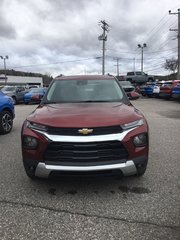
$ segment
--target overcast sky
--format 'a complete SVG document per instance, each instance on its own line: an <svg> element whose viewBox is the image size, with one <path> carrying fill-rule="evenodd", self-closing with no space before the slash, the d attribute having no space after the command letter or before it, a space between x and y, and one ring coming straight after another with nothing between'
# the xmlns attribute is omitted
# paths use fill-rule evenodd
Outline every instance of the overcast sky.
<svg viewBox="0 0 180 240"><path fill-rule="evenodd" d="M83 0L0 0L0 55L4 56L8 55L7 68L11 69L32 72L48 73L53 76L61 74L69 75L74 74L101 74L102 70L102 59L97 57L102 57L102 41L98 41L98 36L102 34L102 27L98 24L101 20L105 20L109 25L109 30L106 45L106 73L116 74L116 59L120 57L119 64L119 68L120 74L124 74L128 71L132 71L133 69L140 70L141 50L137 48L137 44L147 43L147 48L144 48L144 71L150 74L159 74L166 73L162 66L166 58L177 57L177 35L175 31L169 31L169 28L177 29L178 20L177 15L169 15L168 11L176 12L180 5L180 0ZM0 58L0 69L3 69L3 62Z"/></svg>

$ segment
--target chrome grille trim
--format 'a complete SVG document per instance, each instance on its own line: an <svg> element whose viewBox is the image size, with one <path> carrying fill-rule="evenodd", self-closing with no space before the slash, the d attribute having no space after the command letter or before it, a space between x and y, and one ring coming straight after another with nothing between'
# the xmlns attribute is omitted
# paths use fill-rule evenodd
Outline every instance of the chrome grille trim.
<svg viewBox="0 0 180 240"><path fill-rule="evenodd" d="M37 132L41 134L50 141L61 142L93 142L110 141L116 140L118 141L122 141L127 134L137 128L138 127L134 127L134 128L129 129L122 132L123 133L113 134L102 135L86 136L74 136L56 135L52 135L42 131L33 129L33 131Z"/></svg>

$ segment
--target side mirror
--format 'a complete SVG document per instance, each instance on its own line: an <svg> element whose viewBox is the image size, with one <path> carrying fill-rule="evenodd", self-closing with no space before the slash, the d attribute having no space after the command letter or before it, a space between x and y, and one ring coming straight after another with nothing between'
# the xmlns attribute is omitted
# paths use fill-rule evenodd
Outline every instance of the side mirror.
<svg viewBox="0 0 180 240"><path fill-rule="evenodd" d="M128 95L129 100L134 100L139 99L140 95L141 94L137 94L139 93L132 91L134 92L131 92L127 93L127 97Z"/></svg>

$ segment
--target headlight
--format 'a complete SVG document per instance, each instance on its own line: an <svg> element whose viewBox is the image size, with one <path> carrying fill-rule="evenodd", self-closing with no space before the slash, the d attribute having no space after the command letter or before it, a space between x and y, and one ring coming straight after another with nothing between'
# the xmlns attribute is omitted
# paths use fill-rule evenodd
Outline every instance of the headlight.
<svg viewBox="0 0 180 240"><path fill-rule="evenodd" d="M146 145L147 145L148 141L147 136L147 134L143 133L144 134L140 134L134 137L133 142L136 147L142 147Z"/></svg>
<svg viewBox="0 0 180 240"><path fill-rule="evenodd" d="M29 149L36 149L38 145L38 143L36 139L36 138L29 136L24 136L23 141L23 147Z"/></svg>
<svg viewBox="0 0 180 240"><path fill-rule="evenodd" d="M26 127L28 127L28 128L42 131L47 131L47 127L44 125L39 124L35 123L34 123L27 121L26 123Z"/></svg>
<svg viewBox="0 0 180 240"><path fill-rule="evenodd" d="M144 124L144 119L141 119L139 120L125 124L121 125L122 129L125 130L140 126Z"/></svg>

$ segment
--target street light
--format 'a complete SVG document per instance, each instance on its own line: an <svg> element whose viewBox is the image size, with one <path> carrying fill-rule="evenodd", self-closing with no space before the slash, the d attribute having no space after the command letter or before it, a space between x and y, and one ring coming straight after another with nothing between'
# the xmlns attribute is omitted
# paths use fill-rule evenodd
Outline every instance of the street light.
<svg viewBox="0 0 180 240"><path fill-rule="evenodd" d="M5 79L5 83L7 83L6 70L6 59L10 58L7 56L9 55L4 56L6 57L0 56L0 58L4 60L4 73Z"/></svg>
<svg viewBox="0 0 180 240"><path fill-rule="evenodd" d="M141 50L141 72L143 72L143 49L148 46L146 45L148 44L144 43L142 44L144 45L138 44L138 48L141 48L142 52Z"/></svg>

